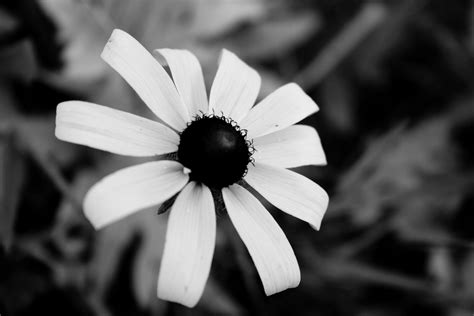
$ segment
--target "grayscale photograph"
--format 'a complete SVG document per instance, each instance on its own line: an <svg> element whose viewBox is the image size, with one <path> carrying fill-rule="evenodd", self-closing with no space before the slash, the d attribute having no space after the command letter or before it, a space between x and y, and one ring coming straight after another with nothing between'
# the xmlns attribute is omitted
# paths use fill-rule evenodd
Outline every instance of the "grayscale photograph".
<svg viewBox="0 0 474 316"><path fill-rule="evenodd" d="M474 0L0 0L0 316L186 316L190 315L413 316L474 316Z"/></svg>

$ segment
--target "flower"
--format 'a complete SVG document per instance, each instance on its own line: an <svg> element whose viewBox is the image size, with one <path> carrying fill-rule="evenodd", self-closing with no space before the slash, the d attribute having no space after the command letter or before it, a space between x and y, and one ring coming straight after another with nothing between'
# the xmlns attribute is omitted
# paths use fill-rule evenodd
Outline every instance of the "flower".
<svg viewBox="0 0 474 316"><path fill-rule="evenodd" d="M291 83L281 87L254 106L260 87L260 75L231 52L223 50L208 102L200 64L194 55L185 50L161 49L155 51L161 61L169 66L172 78L150 53L137 41L124 31L114 30L102 53L101 57L125 79L147 105L165 124L99 105L80 101L69 101L58 104L55 133L59 139L123 155L146 157L175 153L176 159L152 161L123 169L109 175L94 185L84 197L84 213L97 229L145 208L159 205L178 194L170 212L165 244L158 281L158 297L192 307L200 300L209 273L215 245L216 219L213 192L221 194L229 217L247 248L260 276L266 294L270 295L299 285L300 271L294 252L281 228L261 203L242 184L246 182L277 208L306 222L318 230L328 204L328 196L322 188L305 177L287 169L304 165L323 165L327 161L318 135L312 127L294 124L317 111L318 107L296 84Z"/></svg>

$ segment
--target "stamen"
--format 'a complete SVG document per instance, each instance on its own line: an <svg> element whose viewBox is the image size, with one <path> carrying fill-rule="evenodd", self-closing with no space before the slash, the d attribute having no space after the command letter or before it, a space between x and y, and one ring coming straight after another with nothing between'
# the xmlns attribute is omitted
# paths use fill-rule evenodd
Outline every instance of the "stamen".
<svg viewBox="0 0 474 316"><path fill-rule="evenodd" d="M247 131L240 128L236 122L230 118L223 115L209 114L202 114L196 115L193 121L188 123L187 127L181 134L180 143L178 149L178 159L190 172L190 176L193 180L204 183L210 187L219 189L237 182L243 178L247 172L248 163L253 163L252 155L255 150L252 140L247 140Z"/></svg>

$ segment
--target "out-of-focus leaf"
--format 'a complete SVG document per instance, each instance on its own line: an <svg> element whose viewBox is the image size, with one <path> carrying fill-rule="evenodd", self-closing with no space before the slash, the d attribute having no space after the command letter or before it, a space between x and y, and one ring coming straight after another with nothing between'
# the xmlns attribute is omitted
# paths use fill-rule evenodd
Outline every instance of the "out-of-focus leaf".
<svg viewBox="0 0 474 316"><path fill-rule="evenodd" d="M4 248L9 249L13 240L13 232L16 215L17 206L20 198L20 190L24 174L24 168L22 156L15 145L13 131L0 126L0 243Z"/></svg>
<svg viewBox="0 0 474 316"><path fill-rule="evenodd" d="M0 76L5 79L6 78L17 80L28 83L37 75L38 69L37 63L35 62L33 50L31 44L26 41L22 41L10 46L0 49L0 60L2 61L0 64Z"/></svg>
<svg viewBox="0 0 474 316"><path fill-rule="evenodd" d="M453 287L454 283L454 278L455 268L449 249L446 247L435 247L430 250L431 255L430 260L428 264L428 269L430 273L438 287L438 290L442 290L449 291Z"/></svg>
<svg viewBox="0 0 474 316"><path fill-rule="evenodd" d="M46 264L51 270L51 277L57 287L70 287L83 293L88 292L87 300L96 311L98 315L106 315L106 309L102 297L98 297L94 291L95 287L90 287L91 283L86 262L90 260L91 254L93 230L92 226L87 221L80 208L68 198L64 198L58 208L52 228L39 235L38 234L25 236L19 240L18 245L21 249L32 255ZM83 195L96 179L96 174L84 170L77 177L71 188L70 194L79 197ZM94 281L91 285L95 285Z"/></svg>
<svg viewBox="0 0 474 316"><path fill-rule="evenodd" d="M0 6L0 34L2 39L0 43L1 44L6 44L3 40L6 37L10 34L15 31L19 24L17 19L3 7Z"/></svg>
<svg viewBox="0 0 474 316"><path fill-rule="evenodd" d="M211 272L211 276L208 280L203 294L200 305L213 314L220 315L243 315L243 309L229 293L226 286L225 288L216 283Z"/></svg>
<svg viewBox="0 0 474 316"><path fill-rule="evenodd" d="M310 36L315 34L320 26L320 20L319 16L312 12L306 12L302 13L297 13L275 18L261 20L236 30L231 30L227 33L222 34L217 38L210 38L219 45L234 51L242 58L250 60L262 60L276 58L283 56L306 41Z"/></svg>
<svg viewBox="0 0 474 316"><path fill-rule="evenodd" d="M377 29L372 39L366 42L356 53L354 60L354 66L362 78L370 78L374 80L384 80L381 76L386 74L381 71L383 68L381 64L386 55L393 51L398 41L408 33L407 26L414 19L420 18L415 13L421 10L424 6L423 1L400 1L385 18Z"/></svg>
<svg viewBox="0 0 474 316"><path fill-rule="evenodd" d="M131 218L131 222L126 219L99 231L94 231L92 227L83 214L81 209L74 208L68 201L64 201L61 205L57 220L57 226L53 232L55 240L67 247L61 240L64 236L62 225L71 226L79 226L88 231L90 230L92 239L89 240L91 249L90 257L87 264L84 268L84 280L91 282L90 288L88 290L89 296L89 300L93 302L94 307L99 310L101 314L105 313L106 308L104 304L104 300L107 289L115 275L116 269L120 261L120 256L124 247L125 247L132 237L131 231L134 231L133 216ZM74 195L81 201L91 186L103 176L111 172L131 163L135 159L111 159L105 158L97 169L86 169L77 174L72 185ZM76 240L76 250L80 251L84 249L81 240ZM77 253L70 249L65 249L66 253Z"/></svg>
<svg viewBox="0 0 474 316"><path fill-rule="evenodd" d="M51 115L46 116L26 117L19 117L15 123L15 128L19 135L19 139L27 150L47 159L52 159L56 163L62 166L69 164L77 158L80 147L63 142L55 138L54 134L55 124L55 116Z"/></svg>
<svg viewBox="0 0 474 316"><path fill-rule="evenodd" d="M18 0L7 2L6 6L11 12L19 20L21 29L32 43L34 47L36 57L39 63L43 68L53 70L59 69L62 65L62 61L60 57L61 46L56 40L56 25L52 22L50 18L36 0Z"/></svg>
<svg viewBox="0 0 474 316"><path fill-rule="evenodd" d="M166 234L166 217L162 214L159 218L154 209L141 212L142 213L135 215L140 218L135 229L141 233L143 237L143 241L140 249L134 262L133 273L133 290L137 300L141 306L151 308L155 311L161 310L165 304L156 297L157 281L158 272L164 247L164 242Z"/></svg>
<svg viewBox="0 0 474 316"><path fill-rule="evenodd" d="M264 98L273 92L278 88L282 86L287 83L287 82L276 73L261 68L257 68L262 80L259 94L259 98L262 99Z"/></svg>
<svg viewBox="0 0 474 316"><path fill-rule="evenodd" d="M263 0L245 1L234 0L228 1L202 0L196 0L194 4L193 28L196 35L208 38L217 36L221 36L243 25L255 23L259 21L268 14L267 5Z"/></svg>
<svg viewBox="0 0 474 316"><path fill-rule="evenodd" d="M15 134L15 120L16 116L14 95L7 87L0 82L0 245L8 249L12 242L14 225L18 203L21 198L20 191L24 175L24 169L23 158L18 145L18 138Z"/></svg>
<svg viewBox="0 0 474 316"><path fill-rule="evenodd" d="M93 229L85 217L80 206L73 203L68 199L64 198L59 205L53 229L50 232L50 242L53 242L55 247L58 251L63 259L70 262L75 261L78 263L84 261L89 257L92 238L93 233ZM71 186L71 194L78 196L89 188L91 184L91 179L96 178L93 174L87 170L83 170L76 178L73 186ZM85 280L79 279L84 277L83 272L82 275L69 275L69 277L79 277L78 281L72 283L79 284ZM67 284L69 280L59 279L58 284Z"/></svg>
<svg viewBox="0 0 474 316"><path fill-rule="evenodd" d="M419 215L421 211L420 206L428 210L433 204L444 202L451 203L445 195L441 201L439 196L430 192L424 195L428 199L423 201L419 198L428 183L432 183L427 176L438 176L440 179L454 171L455 164L454 150L450 144L449 133L455 114L431 119L410 130L403 130L399 129L371 143L369 149L353 167L342 178L339 188L339 198L334 202L337 204L344 199L342 208L346 207L351 210L348 215L357 223L365 225L372 223L383 215L388 208L405 209L407 214L414 216ZM415 203L408 203L409 196L414 197L409 201ZM435 183L443 187L443 183Z"/></svg>
<svg viewBox="0 0 474 316"><path fill-rule="evenodd" d="M461 283L460 287L462 288L464 292L468 294L470 299L474 301L474 253L471 251L462 263L460 269L460 273L458 277L459 282Z"/></svg>
<svg viewBox="0 0 474 316"><path fill-rule="evenodd" d="M361 44L367 37L371 33L377 28L388 14L387 8L383 3L377 2L365 2L357 14L346 25L343 30L328 43L320 52L313 61L312 61L296 76L295 80L300 83L303 87L311 87L317 85Z"/></svg>
<svg viewBox="0 0 474 316"><path fill-rule="evenodd" d="M101 8L113 25L126 31L132 35L143 44L151 50L155 48L166 47L176 48L176 44L180 42L183 44L189 40L191 2L187 0L165 0L161 1L145 0L139 0L131 2L125 2L117 0L98 0L96 5L90 7L94 9Z"/></svg>
<svg viewBox="0 0 474 316"><path fill-rule="evenodd" d="M0 284L0 302L4 304L3 308L11 315L20 315L36 298L50 289L52 285L50 274L51 272L48 266L30 254L19 251L13 251L6 256L0 253L1 270L0 275L2 281Z"/></svg>
<svg viewBox="0 0 474 316"><path fill-rule="evenodd" d="M64 45L62 57L64 61L64 65L59 72L49 72L44 74L46 80L63 89L87 94L91 90L106 76L108 69L106 65L100 58L100 54L107 39L112 29L112 25L105 25L107 20L100 10L91 10L80 1L66 0L41 0L40 3L53 20L58 27L58 31L59 41ZM99 21L103 21L104 24L100 25Z"/></svg>
<svg viewBox="0 0 474 316"><path fill-rule="evenodd" d="M135 106L142 103L127 83L100 58L101 52L114 28L122 28L131 33L131 30L117 23L105 7L85 1L61 0L40 0L43 6L59 27L60 40L64 47L63 51L64 67L58 72L44 72L42 79L54 86L83 96L91 101L126 111L137 112ZM143 20L130 15L128 21L138 22ZM142 104L139 108L139 112L146 113L146 108ZM134 8L136 2L130 3Z"/></svg>
<svg viewBox="0 0 474 316"><path fill-rule="evenodd" d="M331 128L340 133L348 134L355 131L356 126L354 89L349 81L339 73L336 72L331 75L321 84L322 96L320 104L330 104L330 106L324 107L324 111L321 111L321 115L324 116L328 123L327 123Z"/></svg>

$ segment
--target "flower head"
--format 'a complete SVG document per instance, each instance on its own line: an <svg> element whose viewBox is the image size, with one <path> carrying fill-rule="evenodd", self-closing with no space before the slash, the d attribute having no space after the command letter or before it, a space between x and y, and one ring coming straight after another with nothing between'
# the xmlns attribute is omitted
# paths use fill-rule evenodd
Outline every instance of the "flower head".
<svg viewBox="0 0 474 316"><path fill-rule="evenodd" d="M327 162L316 131L308 126L294 124L317 111L319 107L295 84L288 84L278 89L254 106L260 87L260 75L230 52L223 50L208 102L201 67L195 56L186 50L158 49L156 59L130 35L120 30L114 30L101 56L111 66L125 79L147 105L165 124L99 105L80 101L69 101L57 105L56 135L59 139L123 155L147 157L176 153L174 160L158 160L126 168L105 177L90 189L84 200L84 213L97 229L142 209L159 205L179 193L171 209L158 283L158 297L192 307L201 297L210 269L215 245L216 227L215 205L211 189L221 194L229 217L247 248L257 269L267 295L297 286L300 281L300 272L294 252L282 230L267 210L242 184L246 182L277 208L306 222L318 230L328 204L328 196L322 188L305 177L287 169L304 165L321 165ZM170 67L172 79L157 60L165 62Z"/></svg>

